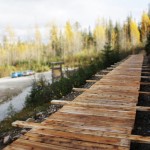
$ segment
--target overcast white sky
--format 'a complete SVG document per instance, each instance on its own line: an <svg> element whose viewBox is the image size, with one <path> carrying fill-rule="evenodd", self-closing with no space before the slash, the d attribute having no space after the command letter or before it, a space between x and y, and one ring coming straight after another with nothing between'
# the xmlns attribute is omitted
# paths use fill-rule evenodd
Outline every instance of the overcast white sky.
<svg viewBox="0 0 150 150"><path fill-rule="evenodd" d="M12 26L20 36L24 36L27 32L27 28L33 28L37 23L41 29L45 27L48 22L55 21L58 25L62 27L68 19L72 22L78 21L83 27L87 27L89 26L93 27L97 18L107 18L107 19L111 18L114 22L117 21L124 21L128 15L132 14L133 18L139 21L141 17L141 15L143 11L147 11L148 7L149 0L0 0L0 34L3 32L4 28L8 25Z"/></svg>

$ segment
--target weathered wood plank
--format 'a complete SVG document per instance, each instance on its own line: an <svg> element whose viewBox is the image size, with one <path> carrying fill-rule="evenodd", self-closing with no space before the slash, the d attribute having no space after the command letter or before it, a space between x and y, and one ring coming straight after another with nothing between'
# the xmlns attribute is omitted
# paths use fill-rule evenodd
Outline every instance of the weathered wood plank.
<svg viewBox="0 0 150 150"><path fill-rule="evenodd" d="M136 119L132 118L127 118L125 119L121 117L104 116L96 116L81 114L74 114L62 112L58 112L54 114L49 118L52 119L57 120L66 121L66 117L68 122L74 122L83 123L83 125L90 125L94 126L92 125L107 126L105 127L110 126L108 127L113 126L119 127L122 126L124 128L130 129L132 128L134 124L134 120ZM48 117L47 120L49 119Z"/></svg>
<svg viewBox="0 0 150 150"><path fill-rule="evenodd" d="M108 98L109 96L111 100L112 97L112 100L121 100L125 99L131 101L133 100L134 102L137 101L138 94L133 94L131 93L127 94L127 92L121 93L123 92L116 92L106 91L104 92L103 90L103 92L99 90L88 90L84 92L83 95L78 96L80 97L76 97L79 98L87 96L88 99L88 95L92 97L93 97L93 101L96 97L99 98L105 98L103 97ZM96 92L99 91L99 94ZM106 98L105 100L107 100Z"/></svg>
<svg viewBox="0 0 150 150"><path fill-rule="evenodd" d="M141 111L150 111L150 107L146 107L140 106L133 107L121 105L117 105L116 107L116 105L102 104L96 104L91 102L89 103L88 101L88 103L84 101L85 102L81 101L83 102L76 102L72 103L71 100L69 103L67 100L67 103L64 103L64 101L57 100L53 100L52 103L53 104L60 105L64 105L69 104L69 106L74 106L78 107L81 106L85 108L97 108L101 109L100 108L112 110L116 110L129 111L134 111L132 110L136 111L134 110ZM58 101L60 102L57 102Z"/></svg>
<svg viewBox="0 0 150 150"><path fill-rule="evenodd" d="M38 129L37 130L33 130L29 131L32 133L36 133L44 135L52 135L58 138L65 138L75 140L79 140L88 142L92 142L106 144L121 146L124 146L129 147L130 142L128 141L130 140L115 138L110 137L98 136L86 134L82 134L78 132L77 133L69 132L65 132L53 130L43 129Z"/></svg>
<svg viewBox="0 0 150 150"><path fill-rule="evenodd" d="M27 139L31 141L33 140L34 141L40 141L38 142L46 141L46 143L51 143L55 145L61 145L67 148L65 149L69 148L67 147L74 148L84 150L86 149L91 150L96 149L111 150L109 149L114 150L123 150L127 149L124 147L120 147L112 145L106 145L102 144L83 141L82 142L78 140L67 139L63 138L56 138L55 136L49 135L41 136L41 134L32 134L34 133L30 134L30 133L27 134L21 138L26 139Z"/></svg>
<svg viewBox="0 0 150 150"><path fill-rule="evenodd" d="M70 101L62 100L53 100L49 103L56 105L65 105L70 103Z"/></svg>
<svg viewBox="0 0 150 150"><path fill-rule="evenodd" d="M124 134L130 134L131 132L131 128L129 129L118 127L112 127L100 126L96 125L94 126L88 125L84 125L84 127L82 123L72 122L68 122L70 121L65 122L57 120L47 119L49 120L47 120L42 123L36 123L20 121L16 121L11 124L15 127L23 128L27 128L32 129L30 128L42 129L46 129L57 130L66 131L70 128L74 128L74 132L75 130L76 132L80 130L82 131L86 130L91 132L95 132L94 134L105 132L117 133Z"/></svg>
<svg viewBox="0 0 150 150"><path fill-rule="evenodd" d="M127 148L125 147L123 147L112 145L98 144L100 143L82 141L78 140L74 140L65 138L58 138L52 135L47 135L49 136L45 135L44 137L41 137L41 134L28 134L24 137L21 137L25 139L25 138L30 140L33 141L31 140L42 141L40 140L44 141L45 140L47 142L54 143L52 144L66 146L66 150L69 146L71 148L84 150L86 149L91 150L95 149L110 150L110 149L113 150L127 150Z"/></svg>
<svg viewBox="0 0 150 150"><path fill-rule="evenodd" d="M86 80L86 82L90 83L94 83L98 81L99 80Z"/></svg>
<svg viewBox="0 0 150 150"><path fill-rule="evenodd" d="M93 85L92 88L92 90L96 90L105 91L103 92L107 91L116 92L116 91L126 93L124 92L132 93L136 94L140 92L138 92L139 88L140 87L131 87L125 86L111 85ZM91 89L90 90L91 92Z"/></svg>
<svg viewBox="0 0 150 150"><path fill-rule="evenodd" d="M86 108L102 108L111 110L115 110L130 111L137 111L135 110L140 111L150 111L150 107L148 107L140 106L132 107L120 105L115 106L117 105L103 104L92 103L82 102L72 102L68 105L71 106L82 106Z"/></svg>
<svg viewBox="0 0 150 150"><path fill-rule="evenodd" d="M100 108L88 108L88 109L85 107L80 106L74 107L76 106L71 106L67 105L69 106L64 106L63 108L58 111L60 112L64 112L68 113L81 114L79 113L87 115L102 116L113 116L111 117L115 116L125 118L130 118L134 117L133 118L135 117L135 113L137 112L133 111L127 111L119 110L115 110Z"/></svg>
<svg viewBox="0 0 150 150"><path fill-rule="evenodd" d="M114 92L115 96L118 92L120 95L127 95L133 97L137 97L137 94L141 93L146 94L148 94L148 92L141 92L143 91L139 92L137 89L136 91L128 90L127 87L125 91L125 89L120 89L122 88L118 89L115 88L113 89L114 88L110 89L111 90L104 88L106 89L102 88L98 87L100 88L92 88L88 89L84 88L73 88L73 91L81 92L90 93L98 93L96 92L103 94L104 93L111 94L109 93L113 94Z"/></svg>
<svg viewBox="0 0 150 150"><path fill-rule="evenodd" d="M150 92L140 91L138 92L141 94L143 94L150 95Z"/></svg>
<svg viewBox="0 0 150 150"><path fill-rule="evenodd" d="M133 80L131 79L136 80L137 80L141 78L148 79L150 78L149 76L140 76L136 75L138 76L134 75L122 74L123 73L118 74L120 73L113 73L111 74L103 75L97 74L94 76L99 77L109 78L113 77L111 78L117 78L115 77L119 78L118 77L121 79L121 78L124 79L129 78L129 80Z"/></svg>
<svg viewBox="0 0 150 150"><path fill-rule="evenodd" d="M23 139L19 138L21 139L16 140L14 143L25 146L29 146L27 147L32 150L34 149L39 150L61 150L59 149L63 150L66 150L66 147L56 145L48 144L47 143L43 141L43 142L32 141L32 142L28 140ZM74 150L74 148L71 148L67 147L67 150Z"/></svg>
<svg viewBox="0 0 150 150"><path fill-rule="evenodd" d="M87 128L78 128L74 126L74 127L69 126L63 127L65 126L61 126L61 124L53 126L54 125L44 123L43 125L38 125L37 127L34 123L32 127L32 129L33 127L35 131L35 129L38 130L47 130L51 132L51 131L54 132L52 131L61 132L68 132L72 134L79 134L79 133L84 135L87 136L85 135L100 136L106 138L114 138L121 139L127 136L125 135L127 134L120 134L122 133L117 134L116 132L109 132L109 134L108 136L108 132L103 132L105 131L96 130L91 128L85 129ZM38 133L40 132L35 132ZM30 126L31 128L31 125Z"/></svg>

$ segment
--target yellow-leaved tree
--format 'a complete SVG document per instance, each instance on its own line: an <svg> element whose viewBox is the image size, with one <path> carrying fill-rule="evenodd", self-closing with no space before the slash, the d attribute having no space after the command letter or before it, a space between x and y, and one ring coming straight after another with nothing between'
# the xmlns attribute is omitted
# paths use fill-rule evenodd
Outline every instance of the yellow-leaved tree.
<svg viewBox="0 0 150 150"><path fill-rule="evenodd" d="M58 27L54 24L51 25L50 34L50 44L52 49L52 53L54 57L55 56L58 55L59 49L58 33Z"/></svg>
<svg viewBox="0 0 150 150"><path fill-rule="evenodd" d="M100 23L99 19L95 27L94 32L94 36L96 44L96 50L99 51L103 49L106 42L106 27L101 23Z"/></svg>
<svg viewBox="0 0 150 150"><path fill-rule="evenodd" d="M15 46L16 46L16 42L14 41L16 41L16 37L15 32L13 28L14 27L11 27L10 25L6 27L5 32L6 35L5 38L6 36L5 41L7 46L6 47L8 48L5 49L7 53L7 63L8 65L16 63L15 62L15 61L17 54Z"/></svg>
<svg viewBox="0 0 150 150"><path fill-rule="evenodd" d="M80 30L80 24L77 22L76 22L73 27L74 27L73 30L74 35L73 33L74 37L73 35L73 54L75 54L79 52L81 52L81 51L83 48L83 39L82 34Z"/></svg>
<svg viewBox="0 0 150 150"><path fill-rule="evenodd" d="M64 54L67 54L72 55L73 53L73 41L74 35L72 27L69 21L67 21L65 27L65 36L64 34L65 40L65 45L64 49L65 47Z"/></svg>
<svg viewBox="0 0 150 150"><path fill-rule="evenodd" d="M134 47L139 46L140 42L140 34L137 23L131 19L130 24L130 32L131 40L131 44L132 48L136 48Z"/></svg>
<svg viewBox="0 0 150 150"><path fill-rule="evenodd" d="M143 43L145 44L147 37L148 34L150 30L150 20L148 14L144 12L142 16L141 25L141 38Z"/></svg>
<svg viewBox="0 0 150 150"><path fill-rule="evenodd" d="M35 50L35 54L38 64L40 64L42 51L42 36L39 28L36 24L35 29L35 35L34 42Z"/></svg>

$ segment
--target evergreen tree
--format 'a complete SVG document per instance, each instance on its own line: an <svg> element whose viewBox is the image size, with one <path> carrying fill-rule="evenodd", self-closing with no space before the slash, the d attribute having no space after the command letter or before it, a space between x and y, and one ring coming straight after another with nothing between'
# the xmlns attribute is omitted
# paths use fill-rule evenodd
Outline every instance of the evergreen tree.
<svg viewBox="0 0 150 150"><path fill-rule="evenodd" d="M112 63L112 53L111 44L109 43L105 43L104 50L102 50L102 57L105 68L106 67L110 66Z"/></svg>
<svg viewBox="0 0 150 150"><path fill-rule="evenodd" d="M116 50L120 50L121 46L121 31L120 33L121 28L120 30L120 26L117 22L114 29L114 30L116 37L115 38L115 42L114 49Z"/></svg>
<svg viewBox="0 0 150 150"><path fill-rule="evenodd" d="M149 32L147 39L146 45L145 46L146 54L149 55L150 53L150 34Z"/></svg>

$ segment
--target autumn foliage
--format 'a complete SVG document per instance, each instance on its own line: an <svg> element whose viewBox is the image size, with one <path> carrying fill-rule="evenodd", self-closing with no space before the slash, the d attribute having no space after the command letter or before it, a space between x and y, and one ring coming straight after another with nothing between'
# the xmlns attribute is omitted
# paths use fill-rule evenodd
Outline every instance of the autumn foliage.
<svg viewBox="0 0 150 150"><path fill-rule="evenodd" d="M80 63L84 63L89 61L103 51L105 44L108 42L112 50L126 52L137 48L138 47L144 47L150 28L150 20L148 14L144 12L141 18L141 22L139 25L132 17L128 17L124 23L120 23L118 22L114 24L111 20L108 21L104 19L98 19L96 22L95 27L86 29L82 28L80 24L76 21L73 25L70 21L67 21L63 28L60 28L56 23L52 23L47 25L47 32L48 36L44 35L43 34L38 26L39 25L35 25L34 36L32 40L21 40L16 36L15 32L11 26L7 27L5 32L7 32L3 38L3 42L0 46L0 72L4 72L0 76L5 76L3 75L8 74L11 72L19 69L20 71L26 68L29 69L33 69L37 71L44 71L48 70L50 62L53 61L61 60L65 61L69 65L75 65ZM6 71L2 71L4 67Z"/></svg>

